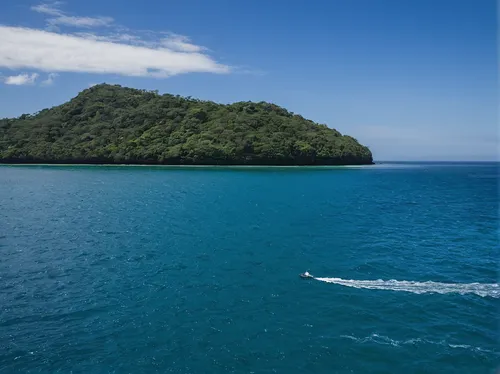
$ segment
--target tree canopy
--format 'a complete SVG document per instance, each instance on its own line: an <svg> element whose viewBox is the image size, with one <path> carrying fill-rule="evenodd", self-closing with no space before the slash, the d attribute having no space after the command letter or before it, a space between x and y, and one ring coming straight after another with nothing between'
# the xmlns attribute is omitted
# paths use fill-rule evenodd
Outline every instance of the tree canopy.
<svg viewBox="0 0 500 374"><path fill-rule="evenodd" d="M239 102L227 105L166 94L161 95L157 92L127 88L116 85L101 84L85 90L67 103L30 115L24 114L14 119L0 119L0 163L107 163L162 164L277 165L327 165L372 164L371 151L354 139L324 125L317 124L274 104L263 102Z"/></svg>

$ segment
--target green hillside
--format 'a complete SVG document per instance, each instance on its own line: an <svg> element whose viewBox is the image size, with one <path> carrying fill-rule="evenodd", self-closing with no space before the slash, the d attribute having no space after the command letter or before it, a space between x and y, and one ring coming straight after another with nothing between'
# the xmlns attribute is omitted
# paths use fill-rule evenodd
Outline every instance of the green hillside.
<svg viewBox="0 0 500 374"><path fill-rule="evenodd" d="M43 110L33 115L23 115L15 119L0 119L0 163L105 163L160 164L280 165L331 165L372 164L371 151L354 139L324 125L317 124L276 105L264 102L242 102L226 105L166 94L103 84L85 90L68 102L59 106Z"/></svg>

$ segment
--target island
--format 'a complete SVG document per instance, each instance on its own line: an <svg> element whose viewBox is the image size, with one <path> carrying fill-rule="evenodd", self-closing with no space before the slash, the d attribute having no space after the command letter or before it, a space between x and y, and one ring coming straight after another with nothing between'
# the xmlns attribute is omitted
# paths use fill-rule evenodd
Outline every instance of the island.
<svg viewBox="0 0 500 374"><path fill-rule="evenodd" d="M68 102L33 114L24 114L17 118L0 119L0 163L141 164L180 165L365 165L373 163L372 152L355 139L325 125L313 122L274 104L265 102L239 102L231 104L224 104L144 90L123 87L118 85L100 84L84 90Z"/></svg>

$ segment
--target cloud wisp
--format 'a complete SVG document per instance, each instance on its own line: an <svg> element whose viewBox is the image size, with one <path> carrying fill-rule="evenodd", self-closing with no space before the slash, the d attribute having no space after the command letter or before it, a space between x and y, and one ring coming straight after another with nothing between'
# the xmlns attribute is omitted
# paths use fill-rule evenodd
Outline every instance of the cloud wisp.
<svg viewBox="0 0 500 374"><path fill-rule="evenodd" d="M169 49L180 52L195 53L201 52L207 49L206 48L191 43L191 41L188 37L181 35L169 33L167 38L162 39L161 42L162 46Z"/></svg>
<svg viewBox="0 0 500 374"><path fill-rule="evenodd" d="M55 73L49 73L47 77L44 81L41 82L41 85L45 86L49 86L53 84L55 79L59 74Z"/></svg>
<svg viewBox="0 0 500 374"><path fill-rule="evenodd" d="M53 26L64 25L64 26L88 28L97 27L110 26L114 22L114 18L101 16L93 17L87 17L71 16L61 10L60 7L63 4L60 2L55 2L51 3L45 3L30 7L32 11L51 16L46 20L49 26Z"/></svg>
<svg viewBox="0 0 500 374"><path fill-rule="evenodd" d="M22 74L11 76L4 78L4 83L8 85L29 85L34 84L39 75L38 73L26 74L28 73L22 73Z"/></svg>

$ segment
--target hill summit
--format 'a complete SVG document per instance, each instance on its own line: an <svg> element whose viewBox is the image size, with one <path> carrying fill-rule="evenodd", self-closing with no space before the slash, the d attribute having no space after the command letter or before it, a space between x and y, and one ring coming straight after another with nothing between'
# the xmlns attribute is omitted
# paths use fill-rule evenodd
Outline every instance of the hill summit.
<svg viewBox="0 0 500 374"><path fill-rule="evenodd" d="M0 163L92 163L203 165L355 165L373 163L371 151L352 137L340 134L337 130L315 123L274 104L263 102L239 102L227 105L167 94L160 95L157 91L149 91L122 87L118 85L100 84L85 90L67 103L30 115L24 114L16 119L0 119Z"/></svg>

